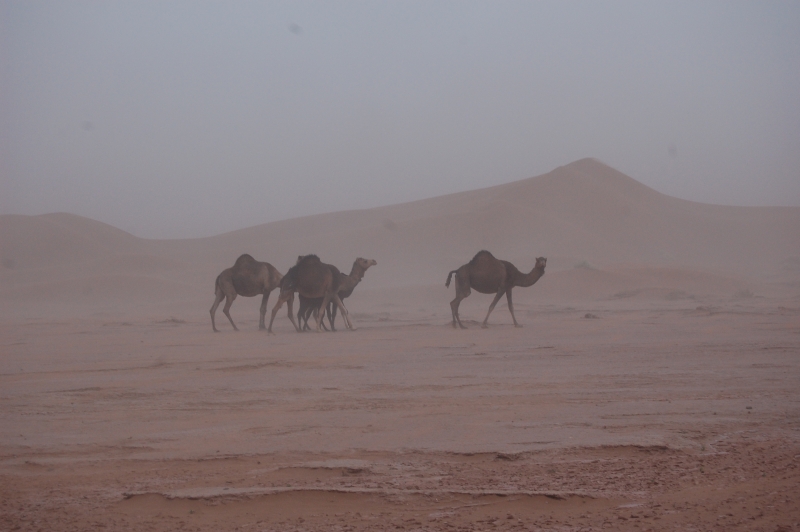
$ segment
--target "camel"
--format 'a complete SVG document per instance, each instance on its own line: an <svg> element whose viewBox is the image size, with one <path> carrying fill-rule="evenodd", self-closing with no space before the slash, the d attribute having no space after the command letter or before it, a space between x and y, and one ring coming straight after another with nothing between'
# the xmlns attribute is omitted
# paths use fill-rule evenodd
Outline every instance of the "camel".
<svg viewBox="0 0 800 532"><path fill-rule="evenodd" d="M449 287L451 278L455 273L456 287L456 298L450 302L453 320L452 324L455 329L457 324L461 329L467 329L460 321L458 311L459 305L462 300L470 295L472 289L482 293L495 295L481 327L488 328L488 318L501 297L505 294L515 327L521 327L515 318L512 299L512 289L517 286L522 287L528 287L537 282L544 274L547 259L539 256L534 267L529 274L523 274L510 262L498 260L489 251L483 250L477 253L470 262L453 271L449 272L445 286Z"/></svg>
<svg viewBox="0 0 800 532"><path fill-rule="evenodd" d="M340 272L335 266L323 263L317 255L308 255L299 257L297 262L287 273L281 281L279 298L272 312L268 332L272 334L272 326L275 316L284 302L288 302L288 309L289 317L298 332L301 330L294 318L292 309L295 292L308 299L322 298L320 308L326 308L329 302L333 302L341 311L347 327L353 329L348 313L338 295ZM321 332L321 323L324 313L318 313L316 331Z"/></svg>
<svg viewBox="0 0 800 532"><path fill-rule="evenodd" d="M338 295L342 301L351 295L354 289L362 280L367 269L377 264L377 261L370 259L366 259L359 257L354 262L350 274L346 275L340 272ZM321 303L321 299L310 300L300 295L300 307L297 314L298 322L303 321L302 330L309 330L308 324L308 320L312 312L318 312ZM334 324L338 308L330 302L327 309L327 315L332 331L336 330Z"/></svg>
<svg viewBox="0 0 800 532"><path fill-rule="evenodd" d="M256 261L250 254L242 254L236 261L233 267L226 269L215 279L215 300L210 310L213 332L218 332L215 323L215 313L221 301L226 300L223 310L235 331L239 331L229 312L231 306L237 295L252 297L263 294L260 310L259 330L266 329L265 318L267 304L271 291L277 287L283 276L269 263Z"/></svg>

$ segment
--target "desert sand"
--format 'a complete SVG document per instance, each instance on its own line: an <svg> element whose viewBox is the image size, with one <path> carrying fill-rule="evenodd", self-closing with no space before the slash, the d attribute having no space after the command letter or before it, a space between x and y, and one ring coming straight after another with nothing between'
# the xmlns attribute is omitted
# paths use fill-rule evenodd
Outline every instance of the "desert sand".
<svg viewBox="0 0 800 532"><path fill-rule="evenodd" d="M161 241L141 239L107 225L69 214L0 217L0 530L765 530L800 530L800 207L719 207L664 196L595 160L584 159L544 175L496 187L393 206L287 220L202 239ZM315 253L347 273L357 256L378 260L346 303L357 330L297 334L282 308L271 336L257 329L260 298L237 298L230 312L241 331L235 333L219 308L215 334L209 318L216 276L245 252L286 272L300 254ZM502 299L485 329L479 328L492 297L472 292L459 309L467 331L452 328L446 275L484 248L528 272L537 256L548 257L546 274L533 286L514 290L517 329Z"/></svg>

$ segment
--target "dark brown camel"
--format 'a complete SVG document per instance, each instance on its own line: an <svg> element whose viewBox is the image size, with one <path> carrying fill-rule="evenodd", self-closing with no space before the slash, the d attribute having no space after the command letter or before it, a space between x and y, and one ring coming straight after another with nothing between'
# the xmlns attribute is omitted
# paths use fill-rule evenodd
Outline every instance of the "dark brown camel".
<svg viewBox="0 0 800 532"><path fill-rule="evenodd" d="M463 329L467 328L460 321L458 310L460 302L471 294L471 288L481 293L496 294L481 326L487 328L489 316L503 294L507 297L508 305L515 327L522 327L517 323L514 313L512 298L512 289L517 286L522 287L529 287L538 281L544 273L547 259L543 257L537 258L535 266L529 274L524 274L509 262L496 259L490 252L483 250L476 254L470 262L453 271L449 272L445 287L449 287L452 275L456 274L456 298L450 302L453 320L452 322L454 329L457 325Z"/></svg>
<svg viewBox="0 0 800 532"><path fill-rule="evenodd" d="M265 329L265 317L268 301L271 291L279 286L282 276L270 263L256 261L250 254L243 254L236 261L233 267L224 270L217 278L215 282L215 300L210 310L213 331L218 332L215 325L215 312L222 299L227 300L222 310L235 330L239 331L229 313L230 308L237 295L252 297L263 294L260 312L259 329Z"/></svg>
<svg viewBox="0 0 800 532"><path fill-rule="evenodd" d="M374 259L366 259L359 257L354 262L350 274L346 275L340 272L339 281L338 296L342 301L352 295L354 289L364 277L366 270L377 263ZM320 299L310 300L302 296L299 296L300 306L297 314L298 322L303 322L302 326L302 330L311 330L308 326L308 320L312 313L318 311L322 300ZM332 332L335 331L335 320L337 312L337 307L330 302L326 310Z"/></svg>
<svg viewBox="0 0 800 532"><path fill-rule="evenodd" d="M284 302L288 303L289 316L298 333L300 329L295 319L292 310L295 292L304 297L310 299L322 298L321 308L325 308L332 300L341 310L348 328L353 328L349 316L338 295L340 273L338 269L331 265L322 263L316 255L307 255L298 258L297 263L289 270L280 283L280 293L279 298L273 310L268 331L272 333L272 324L277 313ZM321 323L324 313L318 313L317 322L317 331L321 331Z"/></svg>

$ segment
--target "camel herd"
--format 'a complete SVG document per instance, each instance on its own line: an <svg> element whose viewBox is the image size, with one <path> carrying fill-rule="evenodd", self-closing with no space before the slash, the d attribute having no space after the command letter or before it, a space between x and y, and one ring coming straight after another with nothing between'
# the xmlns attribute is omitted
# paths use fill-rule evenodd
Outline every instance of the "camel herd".
<svg viewBox="0 0 800 532"><path fill-rule="evenodd" d="M242 254L233 266L220 273L215 282L215 300L210 310L213 331L218 331L215 325L215 312L222 300L226 301L223 311L234 329L238 331L229 311L233 302L238 295L250 297L262 294L262 301L260 309L259 329L267 329L271 334L274 317L284 302L288 303L289 316L298 332L308 328L308 319L313 311L317 319L317 331L324 327L322 320L327 309L331 329L336 330L334 325L337 309L341 309L347 328L353 328L342 299L348 297L363 277L367 269L378 262L358 257L354 263L350 275L344 275L333 265L325 264L315 255L301 256L285 275L281 275L270 263L256 261L250 254ZM269 296L275 288L280 288L279 300L273 309L269 327L264 324ZM296 322L293 312L294 292L299 293L300 305Z"/></svg>
<svg viewBox="0 0 800 532"><path fill-rule="evenodd" d="M299 256L296 263L283 276L269 263L256 261L251 255L243 254L236 261L233 267L225 269L215 280L215 300L210 310L212 328L216 333L215 314L220 303L225 299L223 311L234 329L238 330L230 314L230 307L237 296L252 297L261 294L259 329L272 333L272 325L276 315L285 302L288 306L288 315L298 333L309 329L308 320L313 313L316 321L316 330L328 329L323 322L326 311L331 330L335 331L334 323L339 309L347 328L354 329L347 310L341 300L350 296L363 277L367 269L378 263L374 260L356 258L349 275L342 274L335 266L323 263L316 255ZM456 298L450 302L453 327L467 328L460 321L458 310L461 301L470 295L472 289L482 293L495 295L481 327L487 327L489 316L502 296L506 296L509 308L515 327L520 327L514 315L512 292L513 287L528 287L537 282L544 274L547 258L537 257L534 268L527 274L521 272L510 262L497 259L488 251L482 250L475 255L470 262L449 273L445 284L448 288L455 273ZM269 327L264 324L269 295L276 288L280 288L279 298L272 311ZM300 304L296 320L293 312L294 292L298 293Z"/></svg>

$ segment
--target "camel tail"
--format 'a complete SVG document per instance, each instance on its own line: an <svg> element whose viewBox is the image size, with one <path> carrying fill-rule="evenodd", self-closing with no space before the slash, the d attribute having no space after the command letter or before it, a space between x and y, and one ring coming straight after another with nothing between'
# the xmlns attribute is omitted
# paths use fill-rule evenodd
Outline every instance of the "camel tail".
<svg viewBox="0 0 800 532"><path fill-rule="evenodd" d="M219 287L220 289L220 280L221 274L219 274L215 281L214 288L215 295L217 290Z"/></svg>
<svg viewBox="0 0 800 532"><path fill-rule="evenodd" d="M453 274L457 273L457 270L452 270L454 271L450 271L447 278L445 286L448 287L449 287Z"/></svg>

